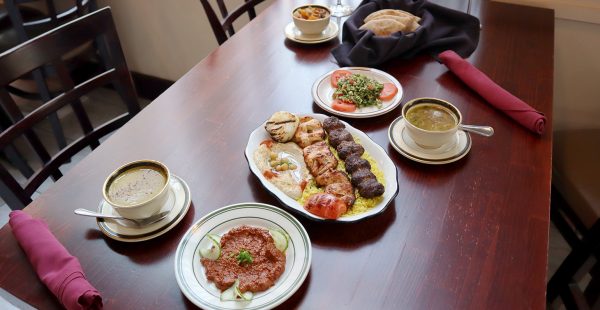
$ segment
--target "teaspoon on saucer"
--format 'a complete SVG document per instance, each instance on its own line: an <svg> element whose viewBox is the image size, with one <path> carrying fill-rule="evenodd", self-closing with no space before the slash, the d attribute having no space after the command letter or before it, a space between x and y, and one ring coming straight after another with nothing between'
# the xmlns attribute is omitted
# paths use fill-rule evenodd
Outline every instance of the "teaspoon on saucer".
<svg viewBox="0 0 600 310"><path fill-rule="evenodd" d="M494 130L492 127L488 126L468 125L459 124L459 129L477 134L488 137L492 136L494 134Z"/></svg>
<svg viewBox="0 0 600 310"><path fill-rule="evenodd" d="M136 219L126 218L121 216L105 214L92 211L85 209L79 208L75 210L74 209L74 213L79 215L86 216L101 218L105 218L121 220L126 220L131 222L139 226L143 226L151 224L159 221L166 217L172 210L169 210L155 214L149 217L141 219Z"/></svg>

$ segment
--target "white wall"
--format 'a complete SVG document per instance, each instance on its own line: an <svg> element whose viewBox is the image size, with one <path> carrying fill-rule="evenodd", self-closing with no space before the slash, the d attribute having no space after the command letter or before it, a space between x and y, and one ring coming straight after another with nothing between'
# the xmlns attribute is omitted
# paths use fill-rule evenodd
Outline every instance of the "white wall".
<svg viewBox="0 0 600 310"><path fill-rule="evenodd" d="M99 7L111 6L116 25L126 58L130 70L171 80L177 80L193 66L215 49L218 45L201 4L198 0L98 0ZM226 0L229 9L241 4L242 0ZM257 6L260 12L275 0L268 0ZM244 24L248 20L247 14L240 18Z"/></svg>
<svg viewBox="0 0 600 310"><path fill-rule="evenodd" d="M586 128L600 128L600 24L581 22L563 19L556 19L555 30L554 111L554 130Z"/></svg>
<svg viewBox="0 0 600 310"><path fill-rule="evenodd" d="M555 131L561 130L587 128L600 128L600 0L496 0L496 1L550 8L555 9L554 87L554 98L553 125Z"/></svg>

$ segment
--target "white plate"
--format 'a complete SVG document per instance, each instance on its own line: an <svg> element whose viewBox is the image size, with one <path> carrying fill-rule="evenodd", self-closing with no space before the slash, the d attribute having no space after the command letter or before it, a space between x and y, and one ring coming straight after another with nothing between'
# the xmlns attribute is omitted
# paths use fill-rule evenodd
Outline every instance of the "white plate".
<svg viewBox="0 0 600 310"><path fill-rule="evenodd" d="M299 43L306 44L316 44L326 42L332 39L336 38L339 33L339 29L338 25L334 22L330 22L326 29L320 34L310 35L302 34L300 30L297 28L293 22L290 22L284 29L285 36L292 41Z"/></svg>
<svg viewBox="0 0 600 310"><path fill-rule="evenodd" d="M312 95L315 102L318 106L335 115L351 118L366 118L373 117L385 114L391 111L400 105L403 94L403 89L400 83L394 77L387 73L377 69L362 67L342 67L331 71L317 79L312 86ZM381 83L392 83L397 87L398 91L396 95L391 99L383 102L381 108L373 106L371 107L359 108L353 112L343 112L335 110L331 107L333 100L333 96L335 89L331 84L330 77L333 72L339 70L347 70L351 72L364 75Z"/></svg>
<svg viewBox="0 0 600 310"><path fill-rule="evenodd" d="M409 137L405 128L405 120L401 116L392 122L388 130L388 138L393 147L402 155L414 161L422 163L436 165L454 162L462 158L468 154L472 144L470 135L462 130L457 131L455 139L439 148L433 149L429 149L423 148L418 145Z"/></svg>
<svg viewBox="0 0 600 310"><path fill-rule="evenodd" d="M175 255L175 274L178 285L185 296L196 305L204 309L270 309L282 303L295 293L305 280L310 268L312 256L311 242L307 233L301 224L290 214L280 209L270 205L249 202L227 206L214 211L205 216L194 224L183 237L178 246ZM204 268L200 262L199 245L204 236L208 233L221 236L233 228L242 225L247 225L269 229L277 229L284 230L290 238L286 254L286 263L285 270L274 286L263 292L256 293L251 301L246 302L236 301L220 301L221 292L214 284L206 279Z"/></svg>
<svg viewBox="0 0 600 310"><path fill-rule="evenodd" d="M97 223L102 233L111 238L119 241L130 242L136 242L143 241L155 238L167 232L177 225L183 218L189 209L191 202L191 194L188 185L184 180L177 176L172 174L170 181L170 189L169 197L165 205L161 208L160 212L171 210L170 214L163 219L153 224L142 227L137 227L124 221L105 219L97 219ZM99 205L98 212L108 214L119 215L106 201L102 200Z"/></svg>
<svg viewBox="0 0 600 310"><path fill-rule="evenodd" d="M366 134L359 130L342 121L349 133L358 138L365 151L376 161L385 178L385 191L383 195L383 199L379 204L363 213L346 217L341 217L335 220L339 222L354 222L382 213L398 192L397 173L395 165L383 148L370 139ZM271 138L264 128L264 123L251 133L245 152L246 158L249 164L250 169L257 177L265 188L269 191L285 205L300 214L314 220L331 221L315 215L309 212L297 201L287 195L266 179L254 162L254 153L262 141L266 140ZM309 116L321 121L321 122L329 116L321 114L297 114L298 117Z"/></svg>

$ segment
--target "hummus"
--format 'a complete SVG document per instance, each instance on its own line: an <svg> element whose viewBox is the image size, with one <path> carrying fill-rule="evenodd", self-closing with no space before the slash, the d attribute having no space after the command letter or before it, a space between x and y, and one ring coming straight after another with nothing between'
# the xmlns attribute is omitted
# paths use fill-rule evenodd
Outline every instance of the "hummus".
<svg viewBox="0 0 600 310"><path fill-rule="evenodd" d="M271 140L261 143L260 147L254 152L254 161L261 173L274 185L288 196L296 200L300 198L309 179L310 175L305 164L302 149L296 144L292 142L284 143L278 143ZM286 170L277 169L279 165L274 166L272 163L286 163Z"/></svg>

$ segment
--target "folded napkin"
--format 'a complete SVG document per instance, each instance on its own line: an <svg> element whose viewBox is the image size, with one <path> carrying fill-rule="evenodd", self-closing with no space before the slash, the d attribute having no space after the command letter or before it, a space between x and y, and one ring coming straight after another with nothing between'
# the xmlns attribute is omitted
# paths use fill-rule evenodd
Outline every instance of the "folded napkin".
<svg viewBox="0 0 600 310"><path fill-rule="evenodd" d="M480 95L491 105L503 112L528 129L540 135L544 132L546 119L543 113L539 112L492 81L489 77L466 61L453 51L449 50L439 54L439 60L445 65L468 86Z"/></svg>
<svg viewBox="0 0 600 310"><path fill-rule="evenodd" d="M16 239L24 251L39 277L58 299L66 309L101 309L103 305L100 294L86 279L78 259L70 254L48 229L46 223L41 220L35 219L23 211L11 211L9 223Z"/></svg>
<svg viewBox="0 0 600 310"><path fill-rule="evenodd" d="M375 67L389 60L396 58L409 59L420 53L436 55L440 52L451 49L465 57L469 56L476 48L479 40L480 24L479 20L474 16L431 3L425 0L364 0L343 25L342 43L331 51L340 66L360 66ZM397 9L406 11L421 18L419 24L422 25L413 32L407 33L397 32L389 36L375 36L373 32L359 29L365 18L371 13L383 9Z"/></svg>

